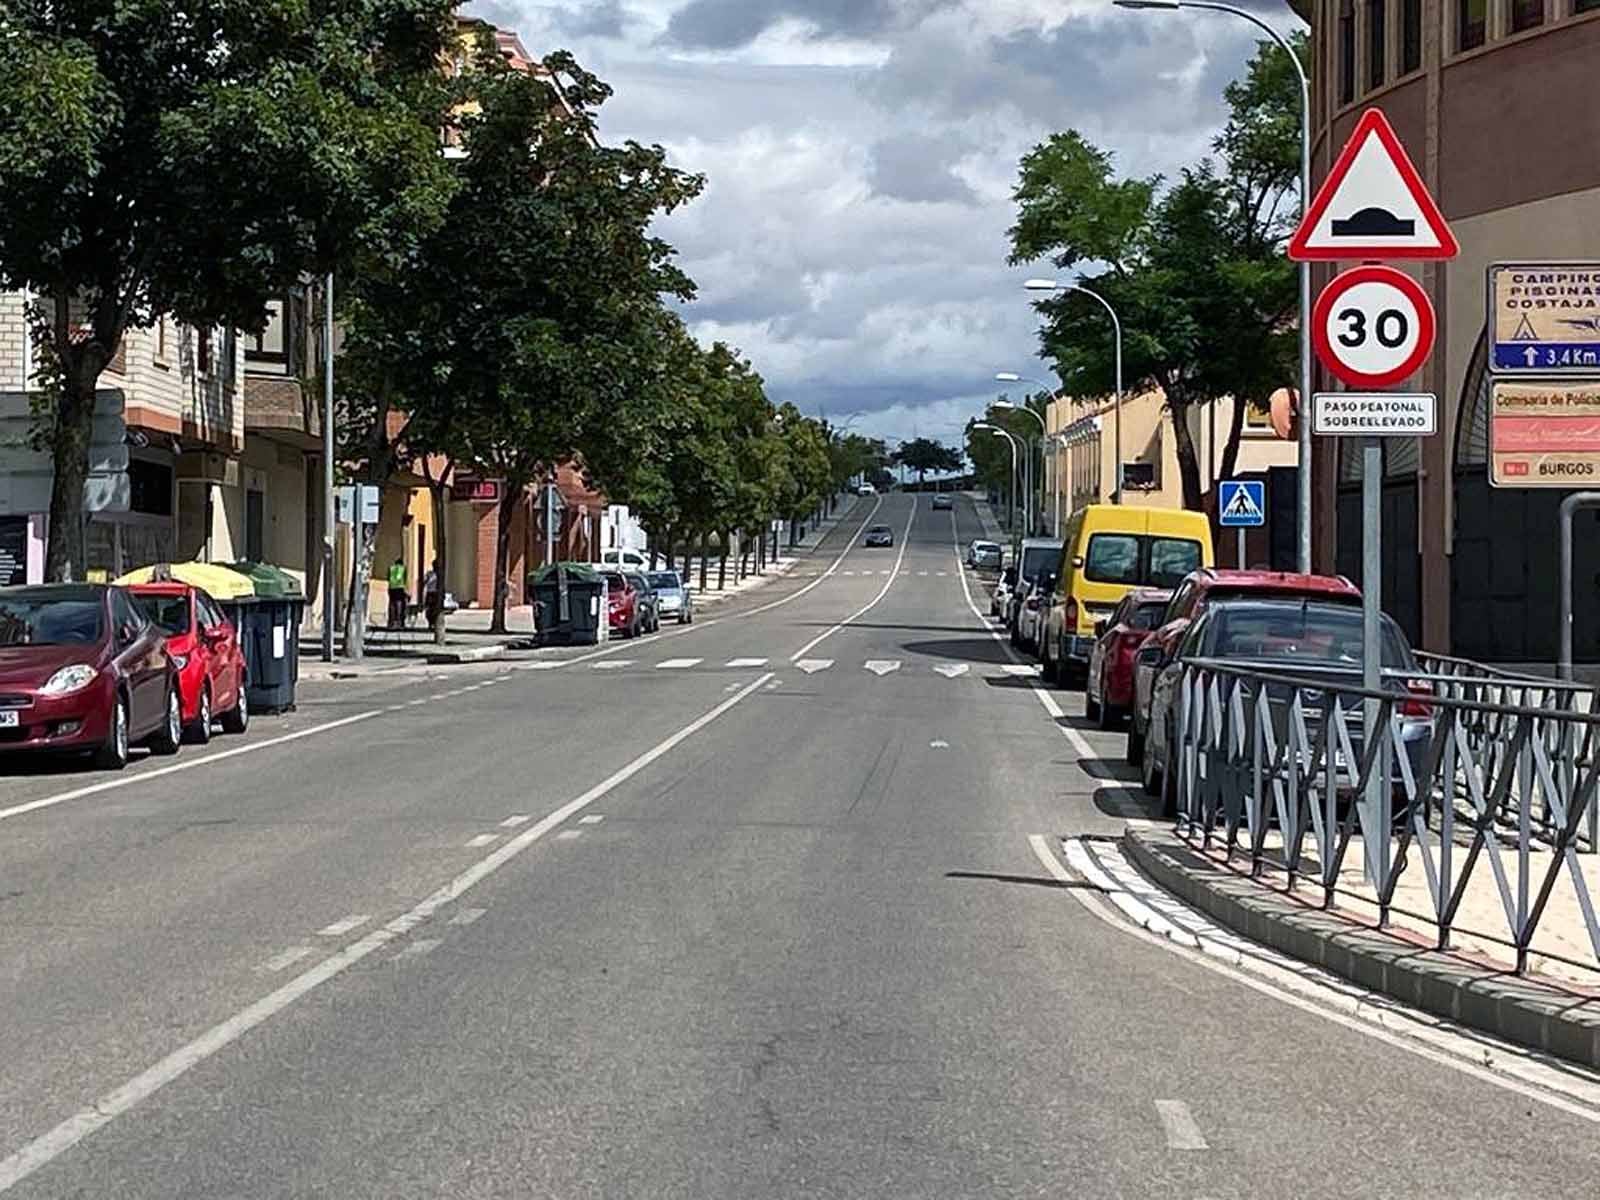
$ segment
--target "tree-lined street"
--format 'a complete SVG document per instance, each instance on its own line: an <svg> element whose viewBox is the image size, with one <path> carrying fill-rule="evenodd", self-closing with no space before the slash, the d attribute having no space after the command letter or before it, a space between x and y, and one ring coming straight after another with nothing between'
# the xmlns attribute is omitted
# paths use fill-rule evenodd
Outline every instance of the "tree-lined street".
<svg viewBox="0 0 1600 1200"><path fill-rule="evenodd" d="M1059 723L968 601L957 547L981 531L966 498L949 514L899 495L858 501L848 523L795 573L704 624L624 645L546 655L486 672L317 690L292 720L253 731L244 754L184 758L181 773L152 778L148 761L91 796L48 774L6 781L8 806L70 794L49 807L0 814L6 920L0 938L6 995L0 1182L19 1196L1011 1195L1071 1187L1082 1195L1248 1195L1317 1161L1316 1194L1554 1195L1586 1171L1589 1125L1193 966L1098 917L1042 866L1029 837L1115 832L1134 808L1106 742L1074 716ZM1440 1135L1477 1122L1515 1132L1524 1156ZM870 519L904 534L893 551L863 550L853 535ZM1174 1141L1174 1102L1194 1120L1205 1149ZM551 747L535 773L506 746Z"/></svg>

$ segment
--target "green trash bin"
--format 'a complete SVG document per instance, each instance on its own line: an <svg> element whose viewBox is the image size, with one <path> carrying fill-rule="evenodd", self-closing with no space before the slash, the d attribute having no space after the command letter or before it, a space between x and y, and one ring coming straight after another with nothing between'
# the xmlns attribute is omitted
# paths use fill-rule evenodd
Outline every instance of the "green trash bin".
<svg viewBox="0 0 1600 1200"><path fill-rule="evenodd" d="M534 600L535 629L540 644L597 644L602 636L605 577L589 564L563 562L546 566L529 577L528 584Z"/></svg>
<svg viewBox="0 0 1600 1200"><path fill-rule="evenodd" d="M240 606L239 628L249 676L248 697L252 709L259 712L283 712L295 708L299 658L299 630L306 601L298 579L271 564L244 561L226 565L249 578L256 592L254 603Z"/></svg>

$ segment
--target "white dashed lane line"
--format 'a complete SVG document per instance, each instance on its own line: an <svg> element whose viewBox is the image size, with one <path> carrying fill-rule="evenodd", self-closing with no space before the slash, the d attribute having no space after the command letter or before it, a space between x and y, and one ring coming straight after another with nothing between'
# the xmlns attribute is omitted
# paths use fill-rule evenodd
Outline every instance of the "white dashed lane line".
<svg viewBox="0 0 1600 1200"><path fill-rule="evenodd" d="M585 825L597 824L604 821L605 817L600 814L590 814L581 817L579 823Z"/></svg>
<svg viewBox="0 0 1600 1200"><path fill-rule="evenodd" d="M1210 1148L1187 1105L1181 1101L1168 1099L1157 1099L1154 1104L1165 1134L1168 1148L1177 1151L1203 1151Z"/></svg>
<svg viewBox="0 0 1600 1200"><path fill-rule="evenodd" d="M472 907L463 909L448 921L449 926L462 927L470 925L485 915L487 910L483 908Z"/></svg>
<svg viewBox="0 0 1600 1200"><path fill-rule="evenodd" d="M531 820L531 816L522 814L517 814L508 817L499 823L502 828L515 828L526 823Z"/></svg>
<svg viewBox="0 0 1600 1200"><path fill-rule="evenodd" d="M317 951L312 946L295 946L285 950L262 963L257 969L264 973L277 973L308 957Z"/></svg>
<svg viewBox="0 0 1600 1200"><path fill-rule="evenodd" d="M318 931L318 935L324 937L339 937L351 932L368 923L371 919L370 915L356 914L341 919L326 926Z"/></svg>
<svg viewBox="0 0 1600 1200"><path fill-rule="evenodd" d="M465 845L469 848L479 848L490 845L496 841L500 835L486 833L477 835L469 840Z"/></svg>
<svg viewBox="0 0 1600 1200"><path fill-rule="evenodd" d="M441 944L442 939L417 939L409 944L392 956L391 962L407 962L429 954Z"/></svg>

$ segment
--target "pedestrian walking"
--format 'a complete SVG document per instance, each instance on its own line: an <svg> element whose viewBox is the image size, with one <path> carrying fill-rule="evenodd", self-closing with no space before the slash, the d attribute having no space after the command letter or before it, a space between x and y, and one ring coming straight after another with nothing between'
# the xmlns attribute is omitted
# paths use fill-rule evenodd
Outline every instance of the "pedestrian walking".
<svg viewBox="0 0 1600 1200"><path fill-rule="evenodd" d="M407 572L403 557L397 556L388 569L388 625L390 629L399 629L404 627L408 603L407 584Z"/></svg>
<svg viewBox="0 0 1600 1200"><path fill-rule="evenodd" d="M435 559L424 577L422 587L424 609L427 623L430 629L437 629L443 609L443 590L439 562Z"/></svg>

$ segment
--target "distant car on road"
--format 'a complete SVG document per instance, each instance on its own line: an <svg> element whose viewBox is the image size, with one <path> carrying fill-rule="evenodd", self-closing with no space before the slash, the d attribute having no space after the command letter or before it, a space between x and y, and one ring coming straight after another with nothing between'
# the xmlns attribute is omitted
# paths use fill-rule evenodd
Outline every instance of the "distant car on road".
<svg viewBox="0 0 1600 1200"><path fill-rule="evenodd" d="M877 494L877 490L871 483L863 483L857 489L857 494L861 496L871 496Z"/></svg>
<svg viewBox="0 0 1600 1200"><path fill-rule="evenodd" d="M648 573L648 579L657 597L659 617L676 619L679 624L689 624L693 622L692 590L686 580L676 571L657 571Z"/></svg>
<svg viewBox="0 0 1600 1200"><path fill-rule="evenodd" d="M80 751L90 753L99 767L116 770L127 764L131 744L145 740L156 754L176 754L182 737L181 701L177 675L162 632L146 616L125 587L71 583L0 589L0 753L23 751Z"/></svg>
<svg viewBox="0 0 1600 1200"><path fill-rule="evenodd" d="M948 494L936 494L933 499L932 504L932 509L936 511L949 510L953 509L953 500Z"/></svg>
<svg viewBox="0 0 1600 1200"><path fill-rule="evenodd" d="M1161 795L1165 815L1175 815L1178 803L1174 762L1176 734L1177 685L1186 659L1218 659L1245 667L1287 673L1331 687L1361 687L1362 612L1359 606L1327 601L1285 598L1239 599L1217 602L1190 625L1177 652L1157 674L1150 704L1148 739L1142 762L1142 782L1147 795ZM1434 728L1432 693L1425 683L1411 683L1418 698L1401 702L1395 709L1401 740L1415 776L1422 778ZM1386 670L1421 674L1413 652L1399 626L1385 614L1380 624L1381 666ZM1268 684L1268 701L1276 710L1291 703L1298 690L1313 740L1318 737L1325 695L1308 687ZM1360 721L1350 723L1351 749L1358 761L1362 753ZM1148 643L1139 656L1160 651ZM1273 723L1283 729L1281 711Z"/></svg>
<svg viewBox="0 0 1600 1200"><path fill-rule="evenodd" d="M1173 594L1170 589L1136 588L1124 597L1110 617L1101 620L1096 626L1097 638L1090 655L1086 691L1086 716L1104 729L1116 727L1133 704L1135 655L1150 633L1162 620Z"/></svg>
<svg viewBox="0 0 1600 1200"><path fill-rule="evenodd" d="M867 547L892 547L894 543L894 537L891 527L884 525L876 525L869 528L866 532L863 543Z"/></svg>
<svg viewBox="0 0 1600 1200"><path fill-rule="evenodd" d="M625 570L643 570L647 565L647 557L644 552L627 548L615 548L602 552L601 565L615 568L619 567Z"/></svg>

